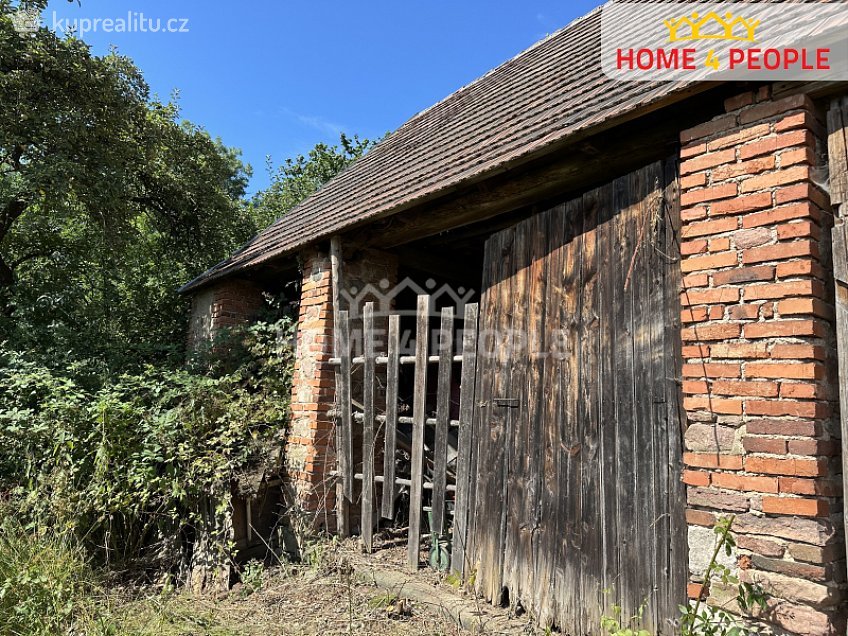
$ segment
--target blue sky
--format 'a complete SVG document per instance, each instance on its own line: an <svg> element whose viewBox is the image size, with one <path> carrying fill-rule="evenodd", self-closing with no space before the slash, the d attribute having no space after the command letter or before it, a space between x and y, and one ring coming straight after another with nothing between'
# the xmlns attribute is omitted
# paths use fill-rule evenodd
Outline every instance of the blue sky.
<svg viewBox="0 0 848 636"><path fill-rule="evenodd" d="M132 11L154 19L187 18L188 33L86 33L83 38L100 54L113 45L136 61L154 91L164 97L178 88L183 115L244 152L242 157L254 167L251 192L268 184L265 156L271 155L274 163L309 150L316 142L337 142L340 131L372 138L398 127L410 117L601 3L597 0L504 0L410 0L342 2L335 0L255 0L249 1L83 0L80 4L54 0L43 17L48 26L61 19L125 18Z"/></svg>

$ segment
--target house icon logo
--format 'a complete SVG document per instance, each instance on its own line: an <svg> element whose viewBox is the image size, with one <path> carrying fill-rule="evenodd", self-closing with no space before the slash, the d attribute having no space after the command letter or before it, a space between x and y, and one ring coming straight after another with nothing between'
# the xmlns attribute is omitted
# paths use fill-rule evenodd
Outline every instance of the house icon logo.
<svg viewBox="0 0 848 636"><path fill-rule="evenodd" d="M750 42L756 43L756 28L761 24L761 20L748 20L740 16L734 16L732 12L727 12L723 17L714 11L711 11L702 17L696 12L682 18L663 20L669 32L669 42L674 42L708 40L716 40ZM741 29L736 28L741 25Z"/></svg>
<svg viewBox="0 0 848 636"><path fill-rule="evenodd" d="M24 35L32 34L38 31L41 25L41 16L38 9L23 6L14 12L11 16L13 27L19 34Z"/></svg>
<svg viewBox="0 0 848 636"><path fill-rule="evenodd" d="M447 284L438 285L432 278L426 280L423 285L407 277L394 286L385 278L376 285L368 284L361 288L355 287L341 290L340 294L352 317L360 315L366 302L374 302L376 311L386 314L409 315L414 316L417 311L413 308L408 310L396 309L396 299L402 294L412 292L415 296L424 295L429 296L429 315L436 317L440 315L437 306L454 306L456 315L462 316L466 305L475 297L475 290L462 287L454 288Z"/></svg>

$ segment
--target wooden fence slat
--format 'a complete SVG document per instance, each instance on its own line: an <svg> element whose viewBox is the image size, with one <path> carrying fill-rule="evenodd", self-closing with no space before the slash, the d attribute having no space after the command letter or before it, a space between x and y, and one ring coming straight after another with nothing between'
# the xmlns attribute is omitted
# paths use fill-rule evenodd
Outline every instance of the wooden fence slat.
<svg viewBox="0 0 848 636"><path fill-rule="evenodd" d="M456 488L452 545L452 571L460 574L463 578L467 575L465 562L468 522L468 504L470 487L470 470L476 370L476 357L478 304L466 304L465 309L463 327L463 341L461 374L458 449L456 475Z"/></svg>
<svg viewBox="0 0 848 636"><path fill-rule="evenodd" d="M408 544L408 566L413 571L418 569L421 531L424 439L424 430L426 415L427 377L427 362L429 343L429 327L428 322L429 296L421 294L418 298L417 309L416 347L416 358L414 384L412 449L409 523Z"/></svg>
<svg viewBox="0 0 848 636"><path fill-rule="evenodd" d="M386 399L384 469L383 474L385 480L382 490L382 517L393 520L395 513L395 470L398 415L398 395L400 318L397 314L389 316L387 352L388 353Z"/></svg>
<svg viewBox="0 0 848 636"><path fill-rule="evenodd" d="M374 430L375 412L374 408L376 379L374 339L374 302L367 302L364 309L363 322L365 357L363 391L363 409L364 413L363 428L363 476L361 506L361 533L366 552L370 553L372 549L373 537L374 462Z"/></svg>
<svg viewBox="0 0 848 636"><path fill-rule="evenodd" d="M350 329L349 312L345 310L339 310L339 324L337 324L339 353L341 360L340 368L339 405L341 412L341 435L342 441L338 457L339 463L339 471L342 475L344 487L344 495L348 502L353 501L353 464L351 394L351 370Z"/></svg>
<svg viewBox="0 0 848 636"><path fill-rule="evenodd" d="M436 435L434 465L432 510L433 526L430 531L443 535L445 528L445 511L446 501L448 432L450 416L454 311L452 307L444 307L441 312L441 324L439 338L439 348L440 362L438 367L437 396Z"/></svg>
<svg viewBox="0 0 848 636"><path fill-rule="evenodd" d="M332 302L334 331L333 355L338 357L340 349L339 344L339 331L341 304L341 289L343 285L343 251L340 237L336 235L331 238L330 256L331 263ZM340 537L346 537L350 536L349 519L349 510L350 502L345 493L344 477L336 480L336 508L337 532ZM336 453L339 458L343 455L344 433L336 417L335 436L335 445ZM342 384L341 370L338 365L334 370L335 389L337 400L340 399L339 390ZM339 472L343 477L345 473L339 464Z"/></svg>

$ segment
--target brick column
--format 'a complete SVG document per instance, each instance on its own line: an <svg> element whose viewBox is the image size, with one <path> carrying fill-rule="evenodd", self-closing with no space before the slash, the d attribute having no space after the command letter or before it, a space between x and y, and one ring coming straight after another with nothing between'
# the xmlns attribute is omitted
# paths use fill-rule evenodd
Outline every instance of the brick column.
<svg viewBox="0 0 848 636"><path fill-rule="evenodd" d="M684 404L688 417L684 480L688 487L690 570L694 583L701 578L714 537L710 528L718 516L734 514L738 549L728 563L739 568L743 580L759 582L771 596L768 612L760 618L794 634L844 634L844 542L838 430L831 273L828 268L830 215L828 197L818 185L817 157L823 156L823 129L811 100L801 95L773 101L767 88L755 93L746 93L726 101L727 113L681 134L681 185L682 227ZM713 588L710 602L735 605L727 590Z"/></svg>
<svg viewBox="0 0 848 636"><path fill-rule="evenodd" d="M335 504L335 489L324 487L328 472L333 470L334 458L332 454L333 423L327 413L332 409L334 392L334 370L329 363L332 353L333 322L331 269L329 254L315 249L302 255L302 280L297 337L297 350L291 402L292 418L285 454L287 474L299 506L308 514L320 514L316 524L322 526L327 520L320 513L326 512L329 518Z"/></svg>
<svg viewBox="0 0 848 636"><path fill-rule="evenodd" d="M226 327L231 327L246 323L263 307L262 289L253 282L236 279L227 279L202 289L192 296L191 313L188 334L188 351L195 351L204 344L212 341L219 330Z"/></svg>
<svg viewBox="0 0 848 636"><path fill-rule="evenodd" d="M329 254L317 248L301 254L303 274L297 340L297 352L292 395L292 420L286 447L286 463L289 482L304 513L315 516L315 525L331 529L335 519L335 489L330 486L329 473L335 470L335 423L330 415L335 403L335 369L329 362L333 352L333 318L331 266ZM362 291L369 288L387 293L396 282L397 262L393 256L374 250L347 250L344 255L343 280L343 299L356 298L362 301L376 300L381 309L389 309L376 295ZM361 355L361 338L356 338L353 355ZM361 387L354 385L352 390L357 399L361 399ZM358 316L363 308L342 306Z"/></svg>

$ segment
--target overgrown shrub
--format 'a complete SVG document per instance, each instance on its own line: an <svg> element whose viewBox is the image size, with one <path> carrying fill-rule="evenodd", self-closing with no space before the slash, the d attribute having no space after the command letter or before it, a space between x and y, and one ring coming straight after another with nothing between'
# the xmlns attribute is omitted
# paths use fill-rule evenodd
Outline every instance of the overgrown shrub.
<svg viewBox="0 0 848 636"><path fill-rule="evenodd" d="M84 551L74 537L46 526L35 529L25 529L13 515L5 515L0 526L0 633L33 636L44 636L67 633L77 633L91 636L110 633L111 627L102 594Z"/></svg>
<svg viewBox="0 0 848 636"><path fill-rule="evenodd" d="M103 562L134 560L141 558L175 559L174 538L187 535L196 523L201 502L211 500L226 507L234 481L247 472L274 471L281 460L282 438L288 419L293 352L291 345L292 322L286 319L273 323L262 323L227 334L227 357L215 365L197 363L193 371L149 368L137 374L93 379L84 364L56 370L16 352L0 349L0 486L23 519L71 531Z"/></svg>

